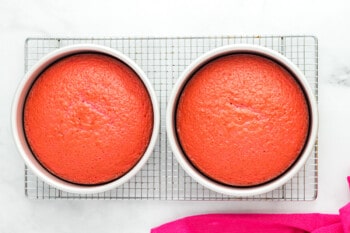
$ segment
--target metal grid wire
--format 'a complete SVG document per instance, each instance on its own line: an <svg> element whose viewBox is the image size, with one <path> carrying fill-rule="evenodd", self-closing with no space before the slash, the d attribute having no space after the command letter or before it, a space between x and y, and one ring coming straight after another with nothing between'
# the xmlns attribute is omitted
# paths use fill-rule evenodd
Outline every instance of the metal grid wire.
<svg viewBox="0 0 350 233"><path fill-rule="evenodd" d="M161 120L159 138L152 155L142 170L128 182L116 189L99 194L89 195L80 195L68 193L54 188L40 180L26 167L25 172L25 193L28 198L35 199L144 199L167 200L288 200L299 201L316 199L318 187L318 147L316 142L312 154L300 172L286 184L268 193L251 197L241 198L223 195L209 190L199 184L186 174L174 157L167 141L166 130L166 107L173 85L184 69L195 59L202 54L217 47L230 44L244 43L261 45L273 49L286 56L303 71L317 98L318 92L318 45L317 38L310 36L222 36L218 37L183 37L161 38L30 38L25 41L25 70L27 71L44 55L58 48L73 44L88 43L104 45L118 50L130 57L144 70L154 87L160 103Z"/></svg>

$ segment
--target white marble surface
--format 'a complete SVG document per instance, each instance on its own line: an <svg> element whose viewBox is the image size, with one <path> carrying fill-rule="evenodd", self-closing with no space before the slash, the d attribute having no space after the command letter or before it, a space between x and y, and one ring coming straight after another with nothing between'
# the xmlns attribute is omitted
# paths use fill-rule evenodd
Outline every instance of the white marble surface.
<svg viewBox="0 0 350 233"><path fill-rule="evenodd" d="M350 35L350 2L346 0L320 1L302 0L285 1L261 0L214 1L204 0L151 1L131 0L124 1L110 0L99 1L77 0L47 1L0 0L0 182L0 232L148 232L151 227L177 218L195 214L219 212L317 212L336 213L341 206L350 201L350 196L345 179L350 173ZM313 34L319 38L319 112L320 116L319 139L319 195L317 201L307 202L199 202L141 201L44 201L28 200L24 195L23 163L17 152L11 137L10 118L10 105L17 85L24 73L24 39L30 36L108 37L129 36L176 36L217 35L243 35Z"/></svg>

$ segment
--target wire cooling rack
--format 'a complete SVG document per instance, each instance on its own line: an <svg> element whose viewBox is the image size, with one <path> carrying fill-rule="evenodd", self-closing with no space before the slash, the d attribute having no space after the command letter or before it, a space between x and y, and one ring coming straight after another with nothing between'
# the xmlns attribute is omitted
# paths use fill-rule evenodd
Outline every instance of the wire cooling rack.
<svg viewBox="0 0 350 233"><path fill-rule="evenodd" d="M318 94L318 43L317 38L310 36L221 36L219 37L188 37L154 38L28 38L25 43L25 70L27 71L44 55L58 48L73 44L88 43L104 45L118 50L130 57L144 70L154 87L160 103L161 120L159 138L152 155L142 170L128 182L118 188L102 193L91 195L80 195L68 193L54 188L37 178L29 169L25 166L25 193L28 198L35 199L144 199L167 200L286 200L303 201L316 199L318 188L318 147L316 142L312 154L300 172L286 184L268 193L250 197L241 198L223 195L209 190L199 184L186 174L176 161L167 140L166 131L166 107L170 93L175 82L187 65L203 53L220 46L239 43L258 44L275 50L287 57L303 71L317 98Z"/></svg>

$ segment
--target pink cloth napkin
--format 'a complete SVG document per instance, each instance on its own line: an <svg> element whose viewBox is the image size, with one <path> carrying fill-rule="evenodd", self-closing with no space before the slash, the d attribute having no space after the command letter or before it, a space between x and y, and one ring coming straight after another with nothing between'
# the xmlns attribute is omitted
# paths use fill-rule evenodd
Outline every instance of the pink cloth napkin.
<svg viewBox="0 0 350 233"><path fill-rule="evenodd" d="M306 214L212 214L186 217L157 227L151 230L151 233L304 233L308 232L315 233L350 233L350 202L339 210L339 215L331 214L320 214L316 213ZM350 177L348 177L348 182L350 186Z"/></svg>

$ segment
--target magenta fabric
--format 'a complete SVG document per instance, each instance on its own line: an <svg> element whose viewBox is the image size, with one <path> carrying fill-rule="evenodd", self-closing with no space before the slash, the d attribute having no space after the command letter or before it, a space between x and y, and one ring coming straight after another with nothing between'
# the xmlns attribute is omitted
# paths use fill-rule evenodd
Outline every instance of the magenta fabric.
<svg viewBox="0 0 350 233"><path fill-rule="evenodd" d="M305 233L309 232L314 233L350 233L350 202L339 210L339 215L331 214L320 214L316 213L304 214L212 214L186 217L157 227L151 230L151 233ZM349 186L350 184L350 177L348 177Z"/></svg>

